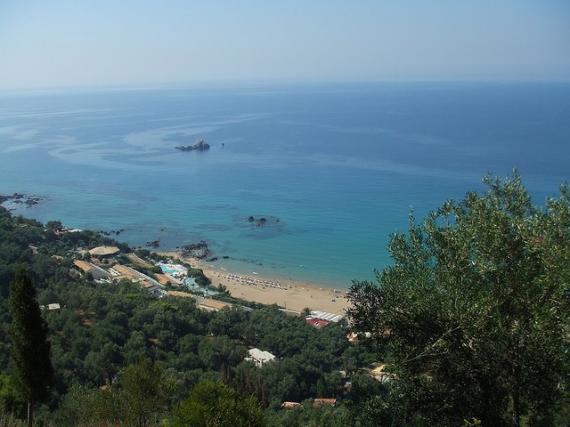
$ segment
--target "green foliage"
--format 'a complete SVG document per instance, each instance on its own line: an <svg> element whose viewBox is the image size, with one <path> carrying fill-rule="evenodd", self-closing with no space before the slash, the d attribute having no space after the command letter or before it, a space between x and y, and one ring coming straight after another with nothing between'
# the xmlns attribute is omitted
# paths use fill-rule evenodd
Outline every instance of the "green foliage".
<svg viewBox="0 0 570 427"><path fill-rule="evenodd" d="M184 426L208 427L212 426L221 427L254 427L264 425L262 412L259 405L254 397L244 398L231 388L223 384L209 381L205 381L197 384L192 390L188 398L181 403L179 407L175 410L169 425L173 427Z"/></svg>
<svg viewBox="0 0 570 427"><path fill-rule="evenodd" d="M361 427L365 426L376 427L378 424L369 424L355 423L355 420L348 407L342 407L323 406L319 408L312 408L311 403L308 402L300 408L286 410L266 411L267 426L293 426L316 427L335 427L356 426Z"/></svg>
<svg viewBox="0 0 570 427"><path fill-rule="evenodd" d="M503 181L485 178L489 190L484 194L468 193L463 201L448 201L421 225L416 225L412 217L408 235L397 234L392 237L389 248L395 264L377 275L379 283L357 282L351 289L350 298L355 307L349 312L357 330L371 332L398 379L392 387L393 421L399 424L434 423L461 425L464 419L480 419L483 425L520 425L523 418L533 425L550 425L561 399L568 373L568 331L570 267L570 193L568 187L562 187L560 198L548 200L544 209L534 206L516 173L513 178Z"/></svg>
<svg viewBox="0 0 570 427"><path fill-rule="evenodd" d="M37 421L63 426L131 423L124 383L125 368L147 358L160 365L167 397L164 406L156 407L148 414L155 423L165 412L165 407L171 408L187 397L194 385L205 380L226 382L246 399L253 394L263 406L279 407L283 400L302 400L314 397L319 392L334 393L341 389L338 373L348 359L355 366L370 358L347 343L343 326L335 324L319 331L309 326L301 319L285 315L276 308L252 305L255 309L249 312L238 309L226 309L212 313L197 310L194 300L187 298L155 298L126 280L116 284L96 284L92 279L72 274L72 258L77 256L77 246L88 247L113 242L90 231L56 235L37 222L11 216L0 208L0 275L4 270L9 281L13 280L17 262L26 264L31 276L39 282L38 297L41 304L61 303L62 309L42 312L49 325L52 358L56 376L48 406L38 408ZM9 329L8 301L0 295L0 371L8 371ZM278 361L261 369L243 361L248 347L258 347L276 354ZM36 255L27 247L34 244L39 251ZM61 260L52 259L51 254L63 256Z"/></svg>
<svg viewBox="0 0 570 427"><path fill-rule="evenodd" d="M221 375L221 380L225 382L229 381L231 377L230 367L238 365L243 360L246 355L246 348L237 342L231 340L225 335L220 337L207 337L201 341L198 347L198 354L200 358L205 364L207 369L219 371Z"/></svg>
<svg viewBox="0 0 570 427"><path fill-rule="evenodd" d="M36 289L23 268L16 270L15 278L10 291L10 311L12 318L10 333L12 344L11 349L15 386L23 400L27 401L33 411L34 404L48 400L49 391L53 381L53 370L50 358L50 344L47 338L47 324L41 317L40 308L36 299Z"/></svg>
<svg viewBox="0 0 570 427"><path fill-rule="evenodd" d="M82 386L73 386L66 395L55 416L56 425L68 426L85 425L118 425L142 427L158 425L168 405L168 398L172 393L172 385L160 367L147 359L143 359L138 363L130 365L123 371L118 382L112 385L107 385L99 389L93 389Z"/></svg>
<svg viewBox="0 0 570 427"><path fill-rule="evenodd" d="M123 397L119 392L115 392L108 389L104 390L94 389L88 387L75 385L68 392L63 399L59 408L55 414L50 414L50 420L54 425L66 427L83 426L95 426L118 425L122 422L125 414L125 406Z"/></svg>
<svg viewBox="0 0 570 427"><path fill-rule="evenodd" d="M211 284L211 280L204 274L202 269L197 268L193 268L188 265L185 266L188 268L188 273L187 271L188 276L194 278L196 282L199 286L206 287L207 287Z"/></svg>
<svg viewBox="0 0 570 427"><path fill-rule="evenodd" d="M15 413L22 412L24 407L24 402L19 395L15 387L12 379L9 375L4 373L0 373L0 413Z"/></svg>
<svg viewBox="0 0 570 427"><path fill-rule="evenodd" d="M0 413L0 427L22 427L26 426L26 424L14 416L10 414Z"/></svg>
<svg viewBox="0 0 570 427"><path fill-rule="evenodd" d="M7 283L13 282L18 264L26 264L29 277L37 283L40 304L61 303L61 310L43 312L49 328L55 383L46 405L38 409L37 420L45 425L190 425L258 425L285 426L466 425L480 422L484 425L563 425L568 415L567 393L568 357L567 340L570 251L570 192L564 187L560 198L549 200L545 208L533 207L518 177L506 182L488 180L489 193L481 195L470 193L462 202L448 202L419 226L412 221L408 235L394 235L390 248L395 263L378 275L378 283L355 283L350 294L355 306L351 312L354 329L373 333L369 340L361 334L359 344L351 345L346 341L347 324L339 323L317 331L300 318L287 316L276 308L251 304L252 312L234 308L211 313L198 310L192 298L155 298L127 281L114 284L95 284L91 278L70 273L77 248L117 243L94 232L56 234L57 222L46 228L36 221L13 217L0 207L0 372L8 372L10 318ZM0 411L20 413L22 401L12 379L0 373ZM253 347L272 352L277 359L260 369L244 359L247 348ZM377 361L387 362L391 381L382 383L371 378L366 367ZM312 397L337 397L337 406L312 408ZM305 402L301 409L281 410L282 401ZM206 280L201 270L190 270L191 275ZM40 315L39 309L32 309L28 320ZM244 303L223 295L238 306ZM156 255L138 252L143 257Z"/></svg>
<svg viewBox="0 0 570 427"><path fill-rule="evenodd" d="M126 408L125 414L130 424L140 427L147 426L156 423L156 415L166 408L167 398L171 391L165 381L164 375L159 365L153 363L148 359L144 359L136 364L128 366L122 374L121 380Z"/></svg>

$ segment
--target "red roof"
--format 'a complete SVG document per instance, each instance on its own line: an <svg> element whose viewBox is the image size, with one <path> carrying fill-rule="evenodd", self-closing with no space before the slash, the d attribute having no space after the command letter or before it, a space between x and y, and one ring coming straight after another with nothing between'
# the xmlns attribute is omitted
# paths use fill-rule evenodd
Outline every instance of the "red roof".
<svg viewBox="0 0 570 427"><path fill-rule="evenodd" d="M331 322L326 320L312 317L308 317L305 319L306 323L318 329L325 327L331 323Z"/></svg>

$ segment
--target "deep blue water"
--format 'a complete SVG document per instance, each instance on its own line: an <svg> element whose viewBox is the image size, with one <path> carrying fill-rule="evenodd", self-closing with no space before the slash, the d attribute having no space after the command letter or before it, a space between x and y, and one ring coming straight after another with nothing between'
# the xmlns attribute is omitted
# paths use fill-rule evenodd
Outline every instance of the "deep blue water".
<svg viewBox="0 0 570 427"><path fill-rule="evenodd" d="M245 272L250 271L316 281L346 288L352 279L373 278L373 270L390 263L386 248L390 233L406 230L410 208L420 218L448 198L461 198L467 190L482 189L481 178L488 171L504 176L517 167L538 203L556 192L560 183L570 179L570 84L430 84L322 85L318 86L161 88L39 93L0 93L0 193L25 192L47 196L45 203L19 213L42 220L60 219L70 226L107 230L126 228L120 239L136 245L159 238L164 249L206 238L218 256L232 256L226 267ZM184 153L173 149L176 145L192 143L202 137L213 147L206 153ZM278 217L280 222L260 229L246 222L249 215Z"/></svg>

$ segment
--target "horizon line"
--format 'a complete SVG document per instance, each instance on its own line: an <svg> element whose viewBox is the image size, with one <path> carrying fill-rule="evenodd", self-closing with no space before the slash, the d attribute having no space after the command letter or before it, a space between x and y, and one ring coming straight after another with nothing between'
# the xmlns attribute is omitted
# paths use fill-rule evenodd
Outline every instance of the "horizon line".
<svg viewBox="0 0 570 427"><path fill-rule="evenodd" d="M153 90L200 87L226 87L230 86L235 88L258 87L303 86L357 85L390 84L396 85L401 84L570 84L570 78L534 79L529 78L523 79L490 78L480 79L437 79L385 79L351 80L347 79L339 80L318 80L306 79L302 80L284 79L203 80L194 80L170 82L149 81L145 82L124 82L84 84L23 86L11 87L0 87L0 94L11 93L87 91Z"/></svg>

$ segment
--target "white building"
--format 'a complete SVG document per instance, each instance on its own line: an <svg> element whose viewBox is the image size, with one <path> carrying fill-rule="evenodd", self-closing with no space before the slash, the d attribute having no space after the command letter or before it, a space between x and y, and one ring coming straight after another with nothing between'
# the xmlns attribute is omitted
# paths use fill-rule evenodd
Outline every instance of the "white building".
<svg viewBox="0 0 570 427"><path fill-rule="evenodd" d="M258 367L263 367L267 363L275 360L276 356L269 352L261 350L257 348L253 348L248 350L249 356L244 359L247 361L251 361Z"/></svg>
<svg viewBox="0 0 570 427"><path fill-rule="evenodd" d="M311 311L310 313L312 318L320 319L325 320L331 322L339 322L343 317L343 315L339 315L337 314L320 311Z"/></svg>

